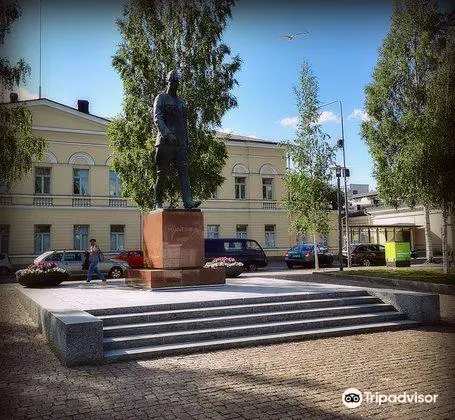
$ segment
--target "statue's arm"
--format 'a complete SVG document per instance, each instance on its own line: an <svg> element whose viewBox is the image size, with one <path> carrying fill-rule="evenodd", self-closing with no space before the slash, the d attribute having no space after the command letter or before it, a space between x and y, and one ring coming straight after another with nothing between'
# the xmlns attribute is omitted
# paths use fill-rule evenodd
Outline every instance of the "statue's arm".
<svg viewBox="0 0 455 420"><path fill-rule="evenodd" d="M168 128L165 123L164 116L164 100L161 94L155 98L153 110L154 114L154 121L162 138L166 139L172 133Z"/></svg>

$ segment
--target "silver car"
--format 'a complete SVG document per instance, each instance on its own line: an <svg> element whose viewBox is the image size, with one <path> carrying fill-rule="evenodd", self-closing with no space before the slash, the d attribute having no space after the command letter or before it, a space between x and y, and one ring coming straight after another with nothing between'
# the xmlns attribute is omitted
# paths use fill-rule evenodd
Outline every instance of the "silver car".
<svg viewBox="0 0 455 420"><path fill-rule="evenodd" d="M8 255L4 254L0 254L0 276L6 276L9 274L13 272L11 261Z"/></svg>
<svg viewBox="0 0 455 420"><path fill-rule="evenodd" d="M87 276L87 270L81 268L84 260L84 255L86 251L80 250L67 250L61 251L59 250L55 251L48 251L35 258L34 263L43 262L54 262L59 267L63 268L69 273L71 277ZM109 259L106 259L98 263L98 269L109 278L117 279L119 278L123 278L126 270L130 268L129 264L125 261Z"/></svg>

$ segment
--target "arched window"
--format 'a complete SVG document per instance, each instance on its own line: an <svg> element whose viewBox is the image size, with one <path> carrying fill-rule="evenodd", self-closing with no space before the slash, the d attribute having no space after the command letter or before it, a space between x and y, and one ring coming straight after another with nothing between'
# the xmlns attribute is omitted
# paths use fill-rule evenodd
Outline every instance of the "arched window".
<svg viewBox="0 0 455 420"><path fill-rule="evenodd" d="M69 164L77 164L93 166L95 164L94 160L90 154L83 152L77 152L70 156L70 157L68 161Z"/></svg>
<svg viewBox="0 0 455 420"><path fill-rule="evenodd" d="M243 164L239 163L235 164L232 170L232 175L234 176L235 190L235 198L241 200L246 199L247 177L246 175L249 174L249 168Z"/></svg>
<svg viewBox="0 0 455 420"><path fill-rule="evenodd" d="M259 172L262 176L262 190L263 200L274 200L274 177L278 174L274 166L268 163L261 165Z"/></svg>

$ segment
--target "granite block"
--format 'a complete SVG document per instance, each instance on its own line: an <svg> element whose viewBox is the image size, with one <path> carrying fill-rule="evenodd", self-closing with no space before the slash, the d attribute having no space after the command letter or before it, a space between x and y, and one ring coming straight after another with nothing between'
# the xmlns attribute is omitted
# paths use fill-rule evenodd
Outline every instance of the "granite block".
<svg viewBox="0 0 455 420"><path fill-rule="evenodd" d="M151 288L174 287L204 285L225 284L226 280L225 269L203 268L195 268L193 269L176 269L172 270L160 269L131 269L126 272L126 283L130 286L142 288Z"/></svg>
<svg viewBox="0 0 455 420"><path fill-rule="evenodd" d="M143 235L144 267L154 269L171 269L194 268L202 267L205 263L204 242L204 231L203 216L200 211L194 211L176 210L172 211L166 210L157 210L148 214L143 217Z"/></svg>

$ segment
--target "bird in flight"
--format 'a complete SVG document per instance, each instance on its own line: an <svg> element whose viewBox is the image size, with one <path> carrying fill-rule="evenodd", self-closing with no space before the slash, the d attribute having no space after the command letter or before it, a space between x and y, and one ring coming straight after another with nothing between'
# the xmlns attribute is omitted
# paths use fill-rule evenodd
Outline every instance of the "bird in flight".
<svg viewBox="0 0 455 420"><path fill-rule="evenodd" d="M307 34L309 32L307 31L303 31L305 32L300 32L290 35L283 35L280 37L286 40L290 41L294 40L294 38L298 36L303 34Z"/></svg>

